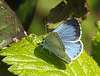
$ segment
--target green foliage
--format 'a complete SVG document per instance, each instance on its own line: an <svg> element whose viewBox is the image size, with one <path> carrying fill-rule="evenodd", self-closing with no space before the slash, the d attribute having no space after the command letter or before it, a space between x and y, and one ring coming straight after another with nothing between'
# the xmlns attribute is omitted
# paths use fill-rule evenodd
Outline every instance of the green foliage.
<svg viewBox="0 0 100 76"><path fill-rule="evenodd" d="M22 38L24 36L24 32L22 31L24 31L23 27L22 27L20 22L15 14L3 0L0 0L0 48L1 48L8 45L8 44L13 42L13 38L17 37L15 38ZM19 32L21 36L19 37Z"/></svg>
<svg viewBox="0 0 100 76"><path fill-rule="evenodd" d="M42 47L43 48L41 44L42 44L42 36L38 36L38 37L35 35L33 35L32 34L22 39L21 41L10 45L10 47L2 49L2 52L1 50L0 55L5 56L7 56L3 59L3 63L4 62L12 66L7 69L11 72L20 76L37 76L35 75L42 76L49 76L53 75L56 76L54 75L60 76L58 75L71 76L75 76L73 75L82 76L86 75L91 76L98 76L100 75L100 71L98 66L94 60L84 51L83 52L79 57L70 64L68 64L53 54L51 54L51 57L48 50L44 49L42 51Z"/></svg>
<svg viewBox="0 0 100 76"><path fill-rule="evenodd" d="M9 72L8 69L10 65L5 64L7 63L1 62L1 60L5 57L2 57L0 56L0 76L14 76L13 73Z"/></svg>
<svg viewBox="0 0 100 76"><path fill-rule="evenodd" d="M28 30L28 27L32 21L32 20L34 16L36 6L37 2L37 0L26 0L24 3L20 4L20 5L17 11L16 12L16 13L19 18L19 19L24 26L25 30Z"/></svg>
<svg viewBox="0 0 100 76"><path fill-rule="evenodd" d="M92 46L92 56L94 59L98 64L100 67L100 24L98 20L98 22L99 24L95 26L97 26L96 36L94 37L93 38L91 48Z"/></svg>

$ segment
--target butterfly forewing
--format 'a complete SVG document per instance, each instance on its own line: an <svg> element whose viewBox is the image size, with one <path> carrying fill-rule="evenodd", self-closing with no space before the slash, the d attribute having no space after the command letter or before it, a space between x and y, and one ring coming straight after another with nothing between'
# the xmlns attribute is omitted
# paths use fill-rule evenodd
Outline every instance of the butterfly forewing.
<svg viewBox="0 0 100 76"><path fill-rule="evenodd" d="M74 41L80 39L81 35L81 29L79 23L76 18L73 18L63 23L54 30L53 32L57 32L63 41L63 42L68 41Z"/></svg>

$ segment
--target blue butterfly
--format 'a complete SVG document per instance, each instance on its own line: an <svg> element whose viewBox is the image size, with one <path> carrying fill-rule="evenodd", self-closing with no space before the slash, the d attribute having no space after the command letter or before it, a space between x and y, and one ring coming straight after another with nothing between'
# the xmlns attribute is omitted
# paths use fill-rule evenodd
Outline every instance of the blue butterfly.
<svg viewBox="0 0 100 76"><path fill-rule="evenodd" d="M73 62L71 61L75 59L81 54L83 50L83 44L80 39L82 34L81 28L79 23L77 19L75 18L73 18L63 23L59 26L45 38L44 37L44 41L43 43L44 47L54 54L58 57L65 61L65 62L69 63Z"/></svg>

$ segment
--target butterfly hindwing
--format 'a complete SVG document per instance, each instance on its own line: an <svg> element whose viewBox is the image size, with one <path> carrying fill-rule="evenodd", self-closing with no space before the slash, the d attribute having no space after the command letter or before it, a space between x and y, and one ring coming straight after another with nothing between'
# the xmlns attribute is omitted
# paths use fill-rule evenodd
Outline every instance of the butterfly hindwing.
<svg viewBox="0 0 100 76"><path fill-rule="evenodd" d="M76 41L78 42L64 42L66 50L66 53L71 59L72 60L76 59L81 53L83 49L83 45L81 41Z"/></svg>

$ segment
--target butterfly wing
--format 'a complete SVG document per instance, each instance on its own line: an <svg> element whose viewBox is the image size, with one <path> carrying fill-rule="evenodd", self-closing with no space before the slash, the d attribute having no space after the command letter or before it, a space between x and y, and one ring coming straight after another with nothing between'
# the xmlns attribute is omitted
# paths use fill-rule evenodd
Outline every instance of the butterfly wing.
<svg viewBox="0 0 100 76"><path fill-rule="evenodd" d="M79 23L76 18L73 18L65 22L59 26L51 33L46 37L44 43L44 47L57 56L67 62L70 63L72 59L73 60L76 59L81 53L83 49L83 45L80 39L81 37L82 32L80 27Z"/></svg>
<svg viewBox="0 0 100 76"><path fill-rule="evenodd" d="M71 59L72 60L76 59L81 53L83 49L83 45L81 41L76 41L78 42L64 42L66 50L66 53Z"/></svg>
<svg viewBox="0 0 100 76"><path fill-rule="evenodd" d="M67 54L65 52L66 48L65 50L65 46L63 42L58 34L59 33L53 32L49 34L45 39L44 43L44 47L54 54L68 63L72 62L71 61L71 60Z"/></svg>
<svg viewBox="0 0 100 76"><path fill-rule="evenodd" d="M68 41L74 41L80 39L81 35L81 30L78 20L75 18L71 18L73 19L68 20L56 28L53 32L57 32L60 36L63 42Z"/></svg>
<svg viewBox="0 0 100 76"><path fill-rule="evenodd" d="M53 32L57 32L61 38L64 43L66 49L66 53L71 59L72 60L76 59L81 53L83 49L83 45L80 39L81 37L82 32L81 29L80 25L77 19L75 18L73 18L65 22L56 28Z"/></svg>

